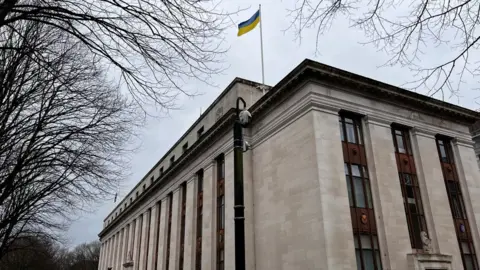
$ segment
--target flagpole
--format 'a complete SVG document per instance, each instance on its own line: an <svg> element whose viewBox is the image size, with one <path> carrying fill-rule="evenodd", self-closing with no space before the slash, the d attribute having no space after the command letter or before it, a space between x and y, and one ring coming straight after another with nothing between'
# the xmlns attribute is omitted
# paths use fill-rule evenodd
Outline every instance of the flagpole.
<svg viewBox="0 0 480 270"><path fill-rule="evenodd" d="M263 21L261 9L261 4L259 4L260 18L260 34L261 52L261 56L262 74L262 84L265 84L264 73L264 67L263 50L263 43L262 26L262 21ZM263 94L265 94L265 90L263 90Z"/></svg>

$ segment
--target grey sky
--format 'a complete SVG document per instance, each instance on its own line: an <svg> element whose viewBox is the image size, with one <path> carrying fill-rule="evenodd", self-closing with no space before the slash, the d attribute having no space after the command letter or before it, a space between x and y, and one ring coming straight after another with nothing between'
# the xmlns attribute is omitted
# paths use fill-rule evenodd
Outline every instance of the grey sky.
<svg viewBox="0 0 480 270"><path fill-rule="evenodd" d="M225 59L230 68L223 73L214 77L218 88L204 86L196 83L189 86L203 94L192 99L182 97L178 100L181 110L172 111L168 116L160 119L149 119L145 128L140 132L141 147L133 157L131 176L120 191L119 202L129 191L178 139L199 116L201 108L206 108L231 81L235 76L261 82L260 47L259 31L258 27L252 31L240 37L236 36L237 31L236 24L249 18L258 9L258 4L262 3L262 19L266 84L274 85L305 58L309 58L323 63L368 77L398 86L413 79L412 74L405 68L400 67L388 68L377 68L388 60L388 55L379 51L372 45L360 45L359 41L366 41L362 31L355 29L349 29L347 20L338 19L327 34L320 39L319 48L319 54L315 57L315 29L305 32L301 44L294 40L294 33L282 31L289 27L290 20L287 16L286 8L293 7L293 1L266 1L224 0L224 6L231 10L240 5L249 9L231 18L235 22L228 31L226 44L230 49ZM113 197L110 201L106 201L90 214L79 217L68 232L71 244L78 244L83 242L95 240L102 227L103 218L114 208ZM474 98L480 95L470 90L466 84L466 90L460 99L450 99L451 102L473 109L475 108ZM440 59L441 48L427 54L424 63L432 63Z"/></svg>

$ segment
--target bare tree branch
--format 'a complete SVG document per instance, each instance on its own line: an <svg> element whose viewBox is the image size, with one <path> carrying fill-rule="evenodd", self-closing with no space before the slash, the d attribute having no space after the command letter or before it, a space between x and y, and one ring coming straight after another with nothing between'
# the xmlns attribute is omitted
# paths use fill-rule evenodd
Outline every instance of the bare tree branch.
<svg viewBox="0 0 480 270"><path fill-rule="evenodd" d="M0 50L0 259L6 254L16 239L41 234L53 236L68 225L72 217L115 192L116 185L125 177L126 155L130 152L126 145L134 134L132 130L140 124L136 105L120 94L120 90L112 85L103 71L100 59L90 52L88 46L55 27L37 21L18 21L0 33L0 39L6 47L16 48Z"/></svg>
<svg viewBox="0 0 480 270"><path fill-rule="evenodd" d="M0 6L0 30L4 31L16 22L28 21L48 25L63 32L71 38L82 43L88 47L91 53L99 57L101 63L105 64L126 87L139 105L153 102L162 109L171 109L178 94L192 95L192 91L185 90L183 82L193 79L209 84L213 83L209 77L222 71L221 63L223 54L227 51L223 48L223 31L229 24L226 20L230 13L220 10L215 0L95 0L75 1L69 0L62 1L44 0L5 0Z"/></svg>
<svg viewBox="0 0 480 270"><path fill-rule="evenodd" d="M350 19L352 26L363 30L368 40L366 43L371 43L391 56L386 65L399 65L409 67L416 75L416 79L408 83L410 89L426 89L429 95L438 95L444 99L446 95L458 97L466 76L473 77L479 75L478 55L473 54L479 47L480 2L472 0L454 1L444 0L440 1L424 0L416 1L390 0L302 0L297 2L296 7L289 11L294 20L288 29L294 29L297 37L301 37L303 32L309 28L317 28L317 48L320 37L328 28L337 16ZM444 52L437 57L437 63L426 65L424 59L425 52L440 49Z"/></svg>

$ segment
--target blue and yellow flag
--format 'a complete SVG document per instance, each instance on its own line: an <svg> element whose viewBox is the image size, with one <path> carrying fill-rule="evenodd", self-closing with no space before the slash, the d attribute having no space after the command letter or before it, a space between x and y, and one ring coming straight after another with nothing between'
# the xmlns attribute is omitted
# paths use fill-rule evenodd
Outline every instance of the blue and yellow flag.
<svg viewBox="0 0 480 270"><path fill-rule="evenodd" d="M260 10L258 10L251 18L246 21L242 22L238 25L238 32L237 36L240 36L247 33L255 28L256 26L260 21Z"/></svg>

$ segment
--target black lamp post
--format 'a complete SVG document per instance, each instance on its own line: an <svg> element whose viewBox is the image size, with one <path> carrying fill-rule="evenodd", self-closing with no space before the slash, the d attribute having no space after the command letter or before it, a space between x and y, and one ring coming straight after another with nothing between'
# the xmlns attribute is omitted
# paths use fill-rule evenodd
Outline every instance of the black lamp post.
<svg viewBox="0 0 480 270"><path fill-rule="evenodd" d="M243 128L249 123L251 115L246 109L246 102L240 97L238 97L236 103L236 117L233 129L234 145L234 213L235 235L235 270L245 270L245 231L244 200L244 191L243 168L243 151L244 153ZM241 101L243 104L243 109L240 111L239 104Z"/></svg>

